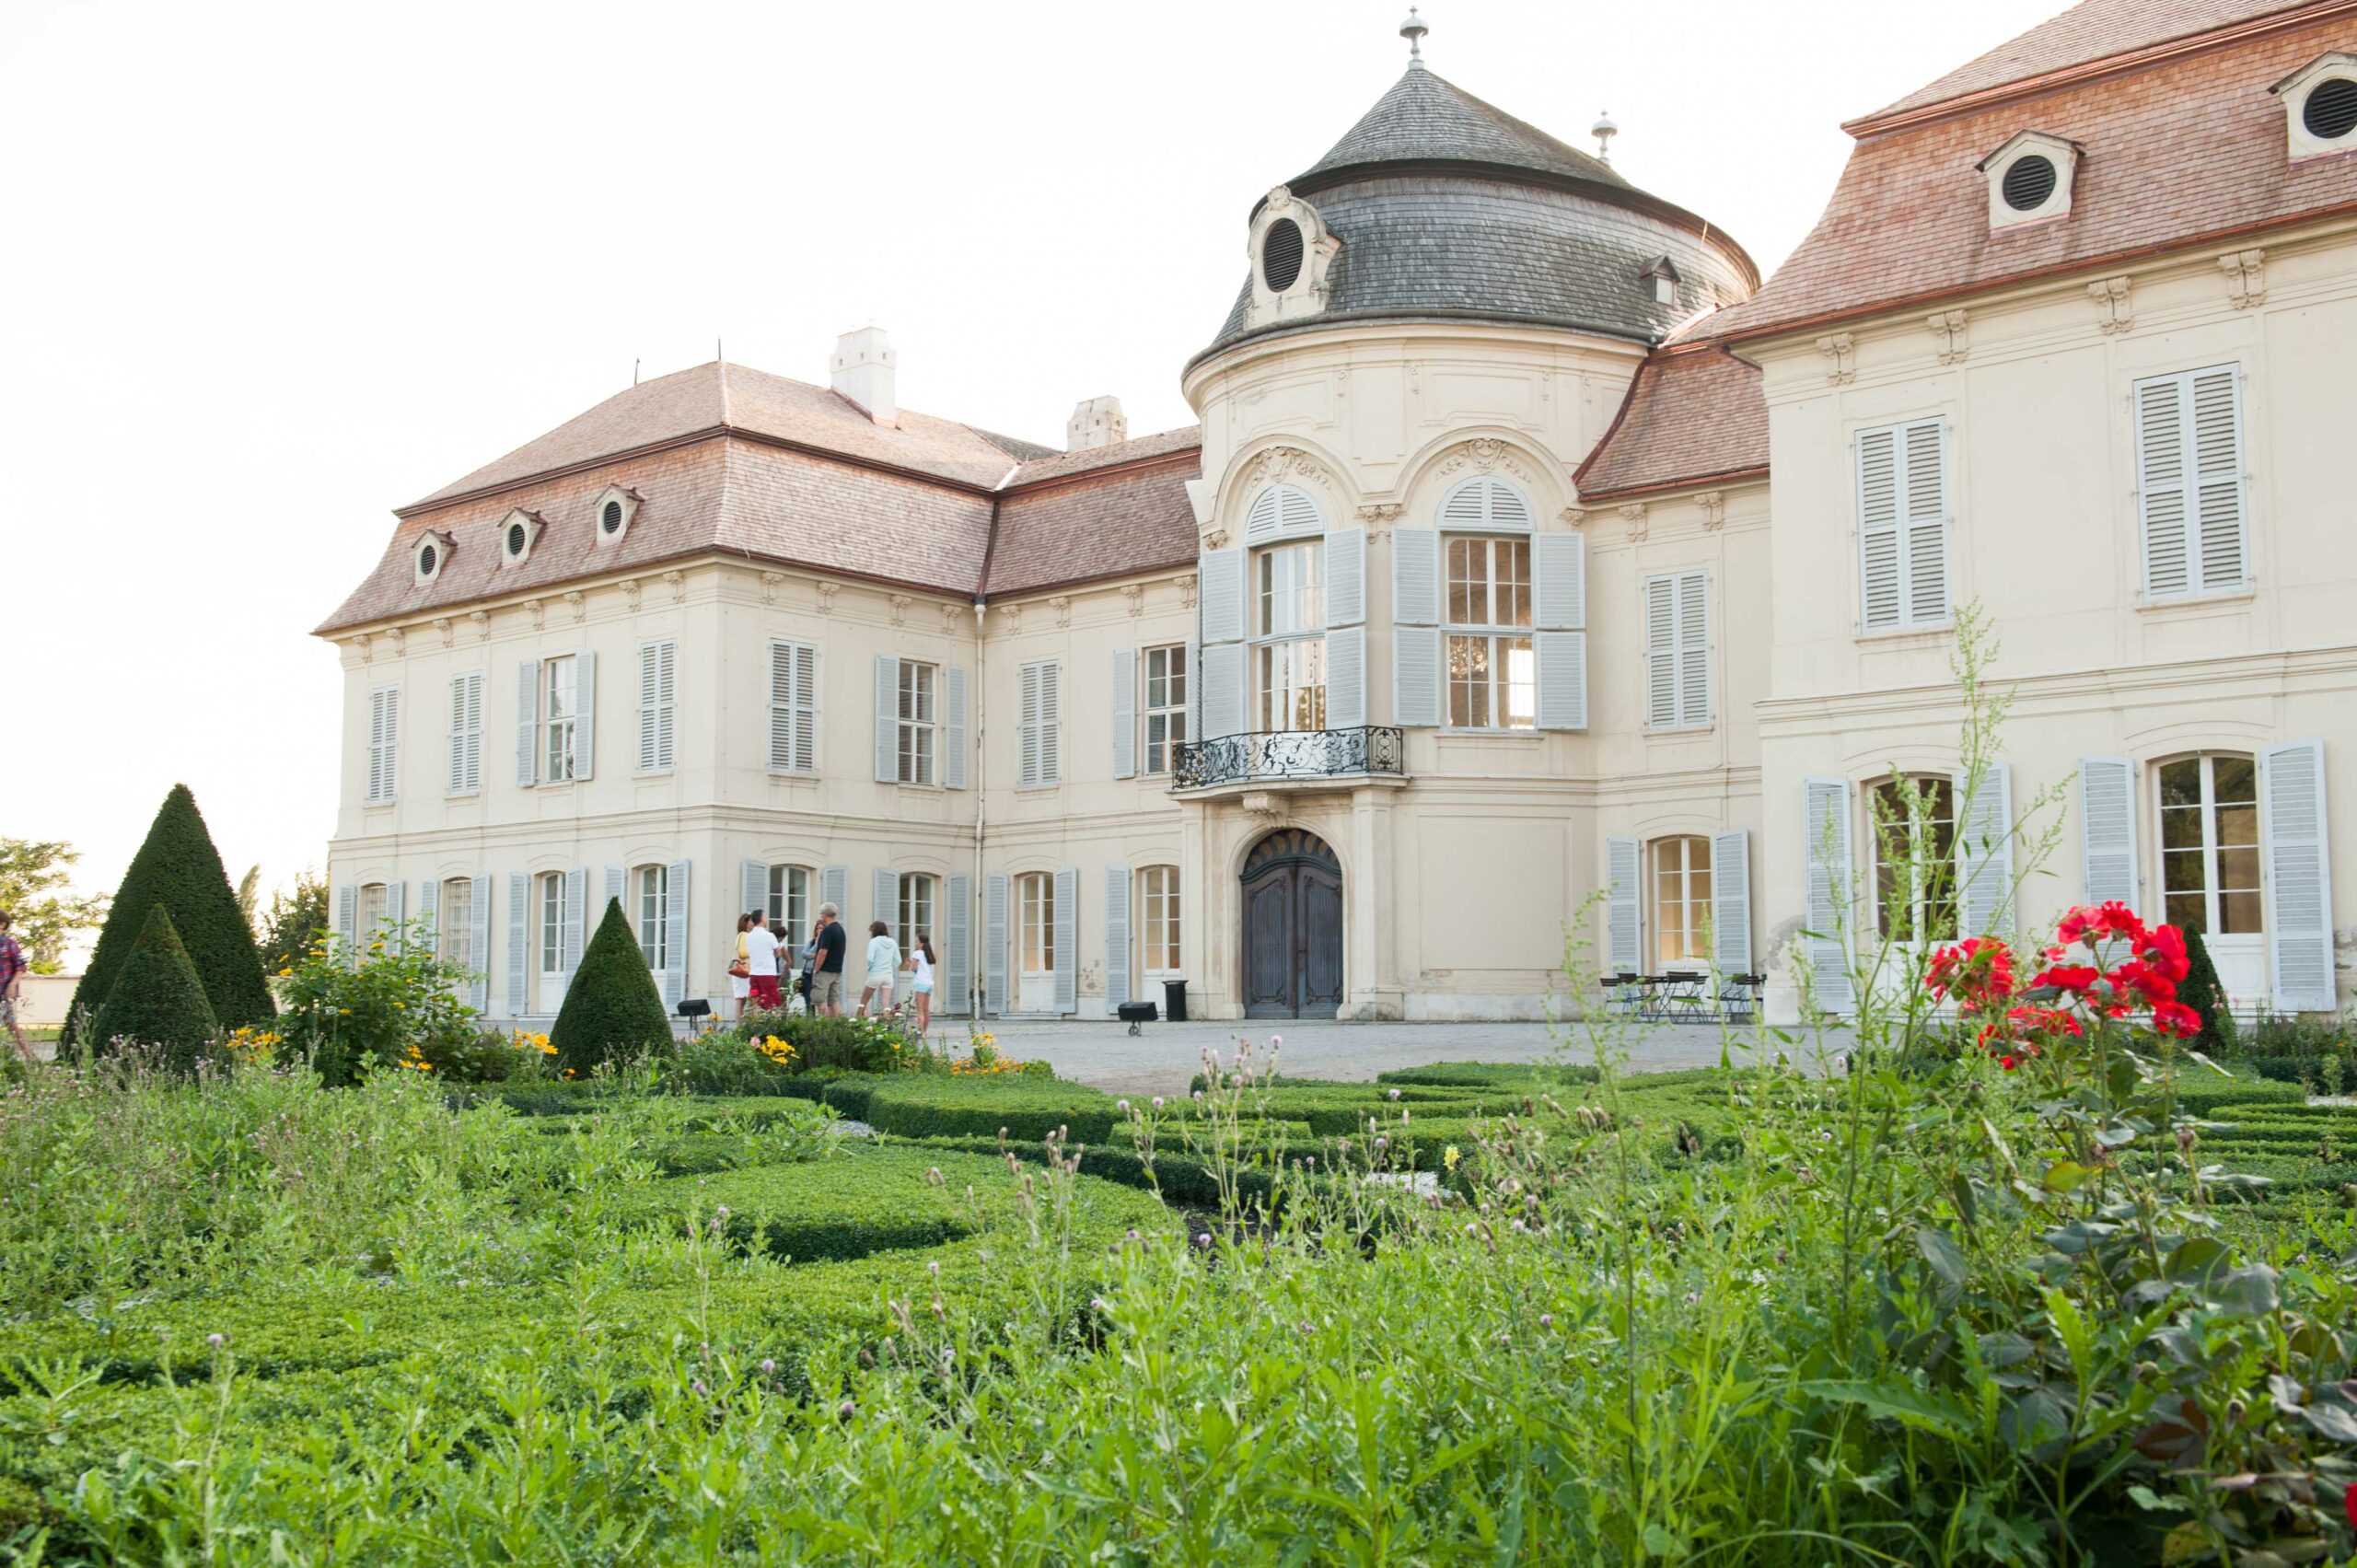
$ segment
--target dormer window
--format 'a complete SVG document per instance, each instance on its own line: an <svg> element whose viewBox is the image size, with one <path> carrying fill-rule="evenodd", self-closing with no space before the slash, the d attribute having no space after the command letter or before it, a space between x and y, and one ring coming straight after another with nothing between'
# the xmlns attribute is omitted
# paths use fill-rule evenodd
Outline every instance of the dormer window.
<svg viewBox="0 0 2357 1568"><path fill-rule="evenodd" d="M641 501L636 492L621 486L610 486L599 498L595 510L595 541L600 545L619 542L627 533Z"/></svg>
<svg viewBox="0 0 2357 1568"><path fill-rule="evenodd" d="M429 530L415 542L412 552L412 563L415 586L423 587L434 582L447 564L453 547L453 537L447 533Z"/></svg>
<svg viewBox="0 0 2357 1568"><path fill-rule="evenodd" d="M1304 254L1304 241L1298 223L1290 218L1281 218L1270 226L1263 237L1261 247L1261 269L1263 284L1271 293L1280 294L1292 287L1299 276Z"/></svg>
<svg viewBox="0 0 2357 1568"><path fill-rule="evenodd" d="M517 507L509 512L500 525L498 547L502 566L518 566L528 559L545 525L544 519L538 513Z"/></svg>
<svg viewBox="0 0 2357 1568"><path fill-rule="evenodd" d="M1641 273L1641 278L1656 304L1674 307L1678 301L1678 291L1681 276L1671 259L1666 254L1651 261Z"/></svg>
<svg viewBox="0 0 2357 1568"><path fill-rule="evenodd" d="M1341 249L1341 240L1328 232L1317 209L1293 196L1285 186L1272 189L1253 217L1248 250L1251 266L1251 290L1245 313L1248 328L1318 314L1325 308L1327 270Z"/></svg>
<svg viewBox="0 0 2357 1568"><path fill-rule="evenodd" d="M2002 230L2068 216L2079 147L2068 140L2039 132L2020 133L1977 166L1988 181L1989 223L1992 230Z"/></svg>
<svg viewBox="0 0 2357 1568"><path fill-rule="evenodd" d="M2283 102L2287 116L2288 155L2293 160L2357 150L2357 54L2333 51L2318 57L2270 89Z"/></svg>

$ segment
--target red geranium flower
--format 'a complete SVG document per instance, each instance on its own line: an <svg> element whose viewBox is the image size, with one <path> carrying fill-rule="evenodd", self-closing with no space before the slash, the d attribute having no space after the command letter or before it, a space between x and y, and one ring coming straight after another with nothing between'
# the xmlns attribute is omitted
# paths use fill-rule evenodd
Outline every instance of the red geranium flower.
<svg viewBox="0 0 2357 1568"><path fill-rule="evenodd" d="M2084 993L2095 985L2101 977L2100 972L2091 965L2058 965L2046 969L2032 978L2031 989L2049 987L2069 992Z"/></svg>
<svg viewBox="0 0 2357 1568"><path fill-rule="evenodd" d="M2200 1019L2193 1008L2172 1000L2156 1004L2153 1010L2154 1027L2157 1032L2190 1038L2200 1033Z"/></svg>
<svg viewBox="0 0 2357 1568"><path fill-rule="evenodd" d="M1927 987L1939 998L1953 996L1968 1010L2009 999L2014 992L2014 972L2012 955L2004 943L1995 938L1972 937L1956 946L1940 948L1933 955L1926 978Z"/></svg>

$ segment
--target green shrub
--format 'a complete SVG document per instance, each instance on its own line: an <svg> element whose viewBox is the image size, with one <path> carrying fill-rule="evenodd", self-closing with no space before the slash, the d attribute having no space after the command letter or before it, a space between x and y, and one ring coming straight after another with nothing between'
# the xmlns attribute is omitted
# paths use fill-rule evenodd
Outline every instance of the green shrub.
<svg viewBox="0 0 2357 1568"><path fill-rule="evenodd" d="M168 911L161 904L152 904L134 945L118 966L114 985L95 1022L93 1046L109 1051L124 1044L157 1049L170 1068L190 1072L216 1047L220 1030L203 989L179 936Z"/></svg>
<svg viewBox="0 0 2357 1568"><path fill-rule="evenodd" d="M904 1137L993 1136L1004 1129L1011 1139L1036 1141L1062 1128L1071 1142L1090 1144L1106 1143L1118 1116L1113 1098L1085 1085L1018 1076L898 1076L881 1079L868 1087L862 1119L880 1131ZM828 1102L842 1108L850 1095L838 1098L839 1085L828 1090Z"/></svg>
<svg viewBox="0 0 2357 1568"><path fill-rule="evenodd" d="M741 1247L794 1260L844 1260L881 1251L932 1247L975 1233L983 1209L998 1202L1009 1185L1003 1162L949 1151L847 1145L831 1158L676 1178L633 1190L615 1209L623 1223L652 1223L675 1229L710 1224L723 1208L722 1231ZM969 1205L962 1193L969 1185L986 1201ZM937 1185L927 1177L936 1167L944 1179Z"/></svg>
<svg viewBox="0 0 2357 1568"><path fill-rule="evenodd" d="M905 1032L897 1017L867 1018L753 1011L725 1033L748 1042L773 1037L792 1047L791 1071L797 1074L821 1070L869 1073L946 1070L947 1063Z"/></svg>
<svg viewBox="0 0 2357 1568"><path fill-rule="evenodd" d="M2186 979L2177 986L2177 999L2193 1009L2201 1022L2192 1043L2194 1048L2214 1055L2235 1048L2236 1032L2225 991L2220 981L2201 932L2192 927L2184 931L2187 948L2188 969Z"/></svg>
<svg viewBox="0 0 2357 1568"><path fill-rule="evenodd" d="M650 1054L668 1054L673 1043L669 1017L619 900L611 899L573 975L550 1035L560 1068L582 1075L606 1064L630 1062Z"/></svg>
<svg viewBox="0 0 2357 1568"><path fill-rule="evenodd" d="M377 1067L432 1068L438 1059L462 1070L452 1075L472 1082L476 1072L489 1074L475 1015L459 997L467 974L437 959L431 922L421 920L373 935L360 953L345 954L335 945L317 946L278 978L285 1006L277 1028L286 1051L308 1062L329 1086L347 1086ZM511 1049L510 1073L519 1065L537 1071L536 1059Z"/></svg>
<svg viewBox="0 0 2357 1568"><path fill-rule="evenodd" d="M188 787L177 784L167 796L111 901L109 914L74 997L60 1044L72 1043L76 1021L104 1008L155 907L168 907L216 1024L223 1029L264 1027L276 1012L254 938Z"/></svg>
<svg viewBox="0 0 2357 1568"><path fill-rule="evenodd" d="M1596 1083L1598 1070L1591 1066L1454 1062L1434 1063L1420 1067L1385 1071L1377 1074L1377 1083L1466 1088L1495 1088L1521 1092L1535 1085L1546 1086Z"/></svg>

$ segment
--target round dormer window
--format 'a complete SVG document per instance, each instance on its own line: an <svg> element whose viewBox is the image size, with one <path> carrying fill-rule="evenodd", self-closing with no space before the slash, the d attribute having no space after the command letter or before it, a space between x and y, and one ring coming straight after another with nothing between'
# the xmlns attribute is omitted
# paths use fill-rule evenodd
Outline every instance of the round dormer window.
<svg viewBox="0 0 2357 1568"><path fill-rule="evenodd" d="M419 575L423 577L434 576L439 563L439 552L435 544L430 541L423 545L418 552L417 566Z"/></svg>
<svg viewBox="0 0 2357 1568"><path fill-rule="evenodd" d="M624 523L624 508L620 499L610 498L605 502L600 513L600 527L603 533L610 536L619 532Z"/></svg>
<svg viewBox="0 0 2357 1568"><path fill-rule="evenodd" d="M1261 253L1261 269L1265 285L1271 293L1281 294L1293 285L1299 276L1304 258L1304 238L1298 224L1291 218L1281 218L1270 226L1263 237Z"/></svg>
<svg viewBox="0 0 2357 1568"><path fill-rule="evenodd" d="M2033 154L2019 158L2007 168L2002 180L2001 193L2007 205L2017 212L2034 212L2052 196L2060 176L2054 163L2045 156Z"/></svg>
<svg viewBox="0 0 2357 1568"><path fill-rule="evenodd" d="M2302 122L2308 134L2321 141L2337 141L2357 131L2357 79L2331 77L2318 83L2307 95L2302 111Z"/></svg>
<svg viewBox="0 0 2357 1568"><path fill-rule="evenodd" d="M524 554L528 541L527 528L520 520L509 524L505 535L505 547L507 554L512 558L519 558Z"/></svg>

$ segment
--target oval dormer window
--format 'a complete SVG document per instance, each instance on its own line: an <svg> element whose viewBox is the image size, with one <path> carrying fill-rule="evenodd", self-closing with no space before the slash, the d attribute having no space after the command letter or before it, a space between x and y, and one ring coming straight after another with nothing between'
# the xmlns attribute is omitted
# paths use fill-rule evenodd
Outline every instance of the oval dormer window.
<svg viewBox="0 0 2357 1568"><path fill-rule="evenodd" d="M601 508L600 526L603 532L608 535L613 535L621 528L624 519L624 511L621 502L618 499L609 498Z"/></svg>
<svg viewBox="0 0 2357 1568"><path fill-rule="evenodd" d="M435 545L430 541L421 547L417 562L419 575L424 577L431 577L435 573L439 563L439 553Z"/></svg>
<svg viewBox="0 0 2357 1568"><path fill-rule="evenodd" d="M2058 171L2053 162L2044 156L2032 154L2019 158L2007 168L2002 181L2002 195L2008 206L2018 212L2032 212L2043 205L2053 193L2059 179Z"/></svg>
<svg viewBox="0 0 2357 1568"><path fill-rule="evenodd" d="M1263 280L1270 292L1281 294L1293 285L1299 276L1304 258L1304 238L1299 226L1293 218L1281 218L1271 226L1263 237L1261 258Z"/></svg>
<svg viewBox="0 0 2357 1568"><path fill-rule="evenodd" d="M508 526L505 537L505 548L510 557L520 557L525 552L528 541L528 532L522 521L515 521Z"/></svg>
<svg viewBox="0 0 2357 1568"><path fill-rule="evenodd" d="M2302 122L2310 134L2322 141L2338 141L2357 128L2357 81L2345 77L2330 77L2317 84L2308 94L2302 110Z"/></svg>

